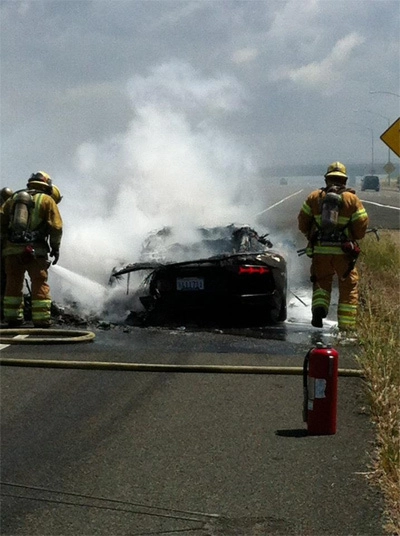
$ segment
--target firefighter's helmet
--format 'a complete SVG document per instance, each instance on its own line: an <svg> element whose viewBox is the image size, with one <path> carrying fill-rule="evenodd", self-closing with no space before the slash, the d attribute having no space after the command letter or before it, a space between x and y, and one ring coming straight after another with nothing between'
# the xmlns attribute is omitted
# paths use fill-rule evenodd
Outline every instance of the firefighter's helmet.
<svg viewBox="0 0 400 536"><path fill-rule="evenodd" d="M63 196L62 196L60 191L58 187L57 186L53 184L52 187L52 191L51 196L58 205L61 201Z"/></svg>
<svg viewBox="0 0 400 536"><path fill-rule="evenodd" d="M5 187L1 189L0 194L0 198L1 204L5 203L5 201L11 197L12 197L13 193L13 192L10 188L6 187Z"/></svg>
<svg viewBox="0 0 400 536"><path fill-rule="evenodd" d="M345 183L348 179L346 167L345 165L338 161L335 161L328 166L326 174L324 175L326 180L333 182L339 181L337 182Z"/></svg>
<svg viewBox="0 0 400 536"><path fill-rule="evenodd" d="M44 182L48 184L51 184L51 178L46 172L42 171L35 172L37 173L32 174L29 180L30 181L32 180L37 181Z"/></svg>
<svg viewBox="0 0 400 536"><path fill-rule="evenodd" d="M51 178L46 172L42 171L37 172L32 174L28 180L27 187L31 189L35 189L43 191L51 194L51 190L52 182Z"/></svg>

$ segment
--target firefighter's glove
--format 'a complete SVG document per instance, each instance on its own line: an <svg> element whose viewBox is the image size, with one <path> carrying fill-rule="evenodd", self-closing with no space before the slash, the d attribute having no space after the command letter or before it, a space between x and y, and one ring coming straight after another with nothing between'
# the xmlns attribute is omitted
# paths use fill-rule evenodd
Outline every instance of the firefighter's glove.
<svg viewBox="0 0 400 536"><path fill-rule="evenodd" d="M54 257L52 264L53 265L57 264L57 263L59 259L59 250L57 249L52 249L49 256Z"/></svg>
<svg viewBox="0 0 400 536"><path fill-rule="evenodd" d="M357 258L360 253L360 248L356 242L352 241L347 241L342 243L342 251L352 257Z"/></svg>

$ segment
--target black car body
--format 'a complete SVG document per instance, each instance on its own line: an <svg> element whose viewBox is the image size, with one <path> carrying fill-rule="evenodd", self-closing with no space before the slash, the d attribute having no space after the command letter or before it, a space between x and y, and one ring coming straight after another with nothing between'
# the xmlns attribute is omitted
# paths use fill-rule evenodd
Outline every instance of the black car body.
<svg viewBox="0 0 400 536"><path fill-rule="evenodd" d="M199 240L185 245L177 243L168 244L173 231L168 227L149 237L144 246L142 253L142 262L131 264L119 270L114 270L110 278L115 278L134 271L144 270L149 271L138 291L139 299L149 316L155 312L170 315L181 313L201 312L210 315L220 314L226 319L236 315L249 315L263 321L280 322L286 320L287 265L284 257L271 249L272 243L247 225L231 225L223 227L203 228L198 230ZM177 260L172 262L171 256Z"/></svg>
<svg viewBox="0 0 400 536"><path fill-rule="evenodd" d="M363 178L361 182L361 191L370 190L374 190L378 192L380 189L380 184L379 177L374 175L368 175L364 177Z"/></svg>

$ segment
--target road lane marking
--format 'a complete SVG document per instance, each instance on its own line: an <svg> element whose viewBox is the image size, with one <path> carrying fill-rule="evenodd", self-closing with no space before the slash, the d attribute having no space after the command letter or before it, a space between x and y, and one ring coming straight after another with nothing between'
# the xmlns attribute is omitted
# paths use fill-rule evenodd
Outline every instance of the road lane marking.
<svg viewBox="0 0 400 536"><path fill-rule="evenodd" d="M274 204L262 211L255 215L260 215L275 207L280 204L289 199L292 197L297 195L303 191L303 189L300 190L286 197Z"/></svg>
<svg viewBox="0 0 400 536"><path fill-rule="evenodd" d="M389 205L379 203L365 200L361 200L363 204L364 203L375 205L380 207L393 209L396 210L400 210L400 207L397 207Z"/></svg>
<svg viewBox="0 0 400 536"><path fill-rule="evenodd" d="M24 335L20 334L22 335L17 335L14 337L12 338L17 339L25 339L29 337L29 335L28 334ZM0 344L0 351L12 345L9 344Z"/></svg>

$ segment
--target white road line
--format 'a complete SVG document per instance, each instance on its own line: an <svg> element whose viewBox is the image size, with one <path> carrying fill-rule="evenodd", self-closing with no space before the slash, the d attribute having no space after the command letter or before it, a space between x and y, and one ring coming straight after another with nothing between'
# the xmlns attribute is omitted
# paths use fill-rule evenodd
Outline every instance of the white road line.
<svg viewBox="0 0 400 536"><path fill-rule="evenodd" d="M361 200L363 204L364 203L375 205L380 207L393 209L396 210L400 210L400 207L397 207L389 205L379 203L365 200Z"/></svg>
<svg viewBox="0 0 400 536"><path fill-rule="evenodd" d="M20 334L22 335L17 335L13 338L18 339L24 339L30 336L27 334L24 335ZM10 346L10 344L0 344L0 351Z"/></svg>
<svg viewBox="0 0 400 536"><path fill-rule="evenodd" d="M297 195L303 191L303 189L300 190L286 197L262 211L255 215L260 215L266 212L271 209L287 200L296 195Z"/></svg>

